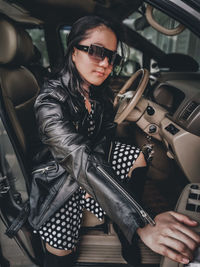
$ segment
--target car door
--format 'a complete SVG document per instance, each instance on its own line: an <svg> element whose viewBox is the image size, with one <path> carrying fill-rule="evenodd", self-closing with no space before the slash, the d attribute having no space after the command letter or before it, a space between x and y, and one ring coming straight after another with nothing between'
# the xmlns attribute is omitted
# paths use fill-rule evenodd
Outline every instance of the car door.
<svg viewBox="0 0 200 267"><path fill-rule="evenodd" d="M40 240L37 235L33 233L29 226L25 224L21 230L18 233L14 239L9 239L5 234L6 229L18 214L21 208L28 198L28 194L30 187L28 181L28 176L26 172L26 169L14 144L11 131L6 123L6 117L3 111L2 103L0 103L0 151L0 226L0 242L3 256L10 262L11 266L15 264L31 264L36 263L39 265L42 260L42 245ZM24 257L22 250L27 256L28 257Z"/></svg>

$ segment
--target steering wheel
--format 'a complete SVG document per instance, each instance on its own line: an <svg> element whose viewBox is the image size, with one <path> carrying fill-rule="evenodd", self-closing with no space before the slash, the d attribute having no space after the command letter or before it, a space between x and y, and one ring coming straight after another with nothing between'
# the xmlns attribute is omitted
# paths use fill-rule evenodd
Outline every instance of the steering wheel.
<svg viewBox="0 0 200 267"><path fill-rule="evenodd" d="M123 121L125 120L125 119L135 107L140 99L148 83L149 79L149 71L146 69L140 69L130 77L116 96L114 100L114 107L118 107L114 121L119 124ZM127 91L130 87L141 74L142 76L138 86L136 90L137 91Z"/></svg>

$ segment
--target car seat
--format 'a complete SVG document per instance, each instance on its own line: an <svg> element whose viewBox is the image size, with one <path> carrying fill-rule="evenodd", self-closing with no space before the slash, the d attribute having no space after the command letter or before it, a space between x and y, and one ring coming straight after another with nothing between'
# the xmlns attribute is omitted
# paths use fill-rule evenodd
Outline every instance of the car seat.
<svg viewBox="0 0 200 267"><path fill-rule="evenodd" d="M33 139L35 138L37 129L35 122L34 112L33 108L35 100L39 92L39 86L33 74L25 67L24 67L34 55L34 47L31 38L26 31L13 24L12 22L0 17L0 84L4 107L9 121L19 147L25 157L30 154L30 144L33 144Z"/></svg>
<svg viewBox="0 0 200 267"><path fill-rule="evenodd" d="M41 87L46 79L48 79L49 76L50 78L50 73L47 67L45 68L42 64L42 57L41 53L37 47L38 46L34 45L34 54L30 61L26 64L26 68L32 72L38 83L39 87Z"/></svg>
<svg viewBox="0 0 200 267"><path fill-rule="evenodd" d="M20 168L21 166L20 172L13 172L10 168L11 165L17 167L19 166L18 164L13 164L15 159L14 154L2 154L1 157L4 163L4 171L6 171L6 180L9 185L10 190L4 196L1 200L2 203L1 210L2 217L9 227L21 210L22 199L26 200L28 189L28 182L25 178L29 178L31 177L30 173L31 165L28 158L31 158L31 145L35 144L33 140L37 134L36 135L37 129L35 121L33 106L36 98L39 92L39 87L35 78L31 72L23 66L32 58L34 52L31 38L26 31L13 24L10 20L0 16L0 109L1 118L16 153L19 156ZM18 244L26 247L27 254L36 255L35 261L42 261L42 244L40 238L30 232L30 225L24 225L23 230L16 238ZM25 244L21 240L24 238L30 242ZM6 167L7 160L7 156L9 156L10 163ZM20 175L21 171L23 171L24 176ZM9 143L4 145L9 147ZM31 246L34 242L35 246ZM24 186L26 183L27 187Z"/></svg>

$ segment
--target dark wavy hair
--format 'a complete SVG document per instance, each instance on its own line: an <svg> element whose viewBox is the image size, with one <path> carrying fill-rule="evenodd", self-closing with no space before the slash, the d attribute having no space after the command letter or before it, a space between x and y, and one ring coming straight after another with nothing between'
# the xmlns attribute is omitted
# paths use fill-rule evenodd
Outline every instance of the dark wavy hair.
<svg viewBox="0 0 200 267"><path fill-rule="evenodd" d="M100 26L105 26L110 29L115 33L117 40L117 44L120 45L122 56L124 52L123 44L120 40L119 32L119 28L112 22L105 18L97 16L84 16L76 21L73 25L69 34L67 38L67 48L65 58L64 67L62 71L62 75L65 81L65 83L72 97L77 97L77 92L82 93L83 91L82 85L83 81L79 74L73 61L72 60L72 56L75 46L87 38L89 34L89 30L93 29ZM107 87L109 78L107 78L102 85L98 86L92 86L93 93L96 92L96 94L104 94L103 89ZM109 94L108 89L104 91ZM100 86L102 90L96 90L99 89Z"/></svg>

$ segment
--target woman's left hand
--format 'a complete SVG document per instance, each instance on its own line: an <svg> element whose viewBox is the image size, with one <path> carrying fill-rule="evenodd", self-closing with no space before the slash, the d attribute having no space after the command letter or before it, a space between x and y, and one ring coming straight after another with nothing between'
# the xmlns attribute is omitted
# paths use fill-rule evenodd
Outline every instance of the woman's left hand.
<svg viewBox="0 0 200 267"><path fill-rule="evenodd" d="M137 232L140 237L145 244L154 251L160 254L180 263L187 264L193 259L194 250L200 245L200 235L195 232L190 228L197 226L198 223L192 220L188 217L182 214L175 212L171 211L169 212L161 213L155 217L156 226L147 225L143 228L138 228Z"/></svg>

